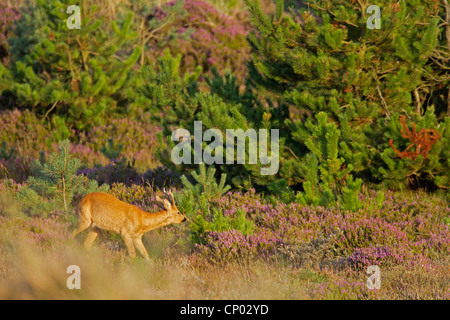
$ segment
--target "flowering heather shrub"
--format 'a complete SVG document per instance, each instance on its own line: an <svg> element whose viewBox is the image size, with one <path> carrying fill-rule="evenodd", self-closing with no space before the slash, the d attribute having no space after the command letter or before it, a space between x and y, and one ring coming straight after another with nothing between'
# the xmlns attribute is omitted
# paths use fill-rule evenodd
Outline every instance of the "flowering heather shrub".
<svg viewBox="0 0 450 320"><path fill-rule="evenodd" d="M131 204L136 205L143 209L146 205L152 206L151 202L152 198L154 200L153 194L153 190L143 185L133 185L128 187L122 183L114 183L111 188L109 192L112 195L123 201Z"/></svg>
<svg viewBox="0 0 450 320"><path fill-rule="evenodd" d="M292 203L288 205L278 202L274 205L266 201L252 190L245 194L229 192L216 201L216 205L228 216L233 216L238 208L244 210L249 218L253 220L256 226L254 234L245 237L235 232L209 233L207 245L198 246L199 258L209 260L232 260L239 257L244 260L250 257L268 257L281 253L288 257L294 255L290 260L296 262L314 260L307 257L313 252L314 244L322 238L327 239L327 246L333 255L315 259L320 264L335 259L358 270L371 264L390 266L401 264L410 267L432 263L449 255L450 251L450 231L443 218L449 215L450 209L446 203L420 192L418 196L427 199L420 202L415 199L416 195L386 192L386 197L379 210L374 211L372 204L378 195L373 191L366 196L362 208L355 212L339 210L335 208L307 207ZM320 254L320 250L312 254Z"/></svg>
<svg viewBox="0 0 450 320"><path fill-rule="evenodd" d="M388 246L378 246L376 247L372 247L358 248L353 251L349 258L349 261L352 266L357 269L366 269L369 265L387 266L391 265L400 264L406 261L407 259L412 257L411 253L405 250L407 248L403 247L398 250L396 250Z"/></svg>
<svg viewBox="0 0 450 320"><path fill-rule="evenodd" d="M244 235L240 232L236 230L230 230L221 232L213 231L208 234L207 244L196 246L199 250L199 255L204 257L209 263L224 263L234 261L240 261L245 262L256 257L264 258L268 258L272 256L276 253L276 248L281 242L281 240L266 234L265 234L264 230L256 231L254 234Z"/></svg>
<svg viewBox="0 0 450 320"><path fill-rule="evenodd" d="M135 184L142 184L142 175L137 172L135 168L124 165L119 164L113 161L111 163L105 166L98 166L93 168L89 168L81 169L76 173L83 174L89 178L95 180L101 184L105 183L110 185L114 183L122 183L128 186Z"/></svg>
<svg viewBox="0 0 450 320"><path fill-rule="evenodd" d="M0 110L0 142L3 141L7 143L8 148L15 147L14 155L16 155L16 167L19 172L12 178L18 181L22 181L24 177L23 170L29 175L29 164L32 160L40 158L40 152L44 152L47 157L49 152L57 148L57 142L52 138L51 131L48 126L43 124L36 114L29 110L22 111L17 109L12 110ZM77 143L71 144L71 153L85 165L90 166L94 166L94 164L108 164L107 159L96 149L94 149L87 144ZM9 169L8 163L3 163L4 166ZM75 130L71 134L76 135Z"/></svg>
<svg viewBox="0 0 450 320"><path fill-rule="evenodd" d="M7 160L3 159L0 159L0 179L7 178L12 179L19 183L23 183L31 173L31 158L14 157Z"/></svg>
<svg viewBox="0 0 450 320"><path fill-rule="evenodd" d="M250 49L245 38L248 32L248 20L228 16L218 10L209 2L202 0L185 0L184 5L185 15L176 16L172 26L179 38L177 41L169 42L170 35L167 36L168 45L160 47L162 42L155 42L150 44L151 48L148 52L148 58L152 60L159 56L163 49L169 47L172 54L175 55L180 53L183 55L182 64L182 74L187 71L192 73L197 65L202 66L204 71L208 71L213 66L220 66L221 70L228 68L238 79L243 80L246 74L246 61L250 56ZM154 15L158 19L164 19L167 15L166 11L168 7L172 6L175 2L168 2L165 7L160 7Z"/></svg>
<svg viewBox="0 0 450 320"><path fill-rule="evenodd" d="M181 186L181 174L160 166L153 169L150 169L143 173L138 173L135 168L120 164L113 161L111 163L105 166L99 166L92 168L86 168L78 170L78 174L84 174L90 179L98 180L96 181L101 184L105 183L111 185L115 183L121 183L127 186L140 185L147 184L155 189L170 188L177 188Z"/></svg>
<svg viewBox="0 0 450 320"><path fill-rule="evenodd" d="M343 259L335 258L336 252L334 245L336 235L330 236L320 236L308 242L299 241L299 242L292 241L291 243L284 243L277 248L280 253L294 266L299 267L310 267L308 268L326 267L330 266L339 269L348 265L347 259Z"/></svg>
<svg viewBox="0 0 450 320"><path fill-rule="evenodd" d="M357 218L353 219L350 217L344 217L342 223L338 223L336 227L342 230L342 235L337 241L337 246L341 249L343 254L347 254L357 248L363 248L368 247L372 244L395 246L399 246L408 242L407 233L382 219L376 218L365 218L359 219Z"/></svg>
<svg viewBox="0 0 450 320"><path fill-rule="evenodd" d="M38 157L40 151L49 151L47 139L49 135L49 130L44 126L33 112L27 110L23 111L15 109L13 110L0 110L0 142L5 143L8 151L14 147L14 151L9 159L0 158L0 178L10 178L18 182L24 182L30 173L30 165L34 158Z"/></svg>
<svg viewBox="0 0 450 320"><path fill-rule="evenodd" d="M12 110L0 110L0 141L5 141L9 147L14 147L16 151L15 155L22 157L39 158L39 151L47 151L51 149L48 147L52 145L47 140L51 135L50 130L44 125L42 123L34 112L27 110L21 111L17 109Z"/></svg>
<svg viewBox="0 0 450 320"><path fill-rule="evenodd" d="M119 143L123 145L122 154L130 161L135 160L135 166L139 171L143 172L158 165L155 151L157 143L156 134L160 129L155 125L143 119L151 117L147 114L139 114L136 119L127 118L113 119L108 120L102 125L95 126L88 132L81 135L79 143L94 151L92 157L100 164L106 164L107 160L105 156L97 152L107 144L109 138L113 138L115 143Z"/></svg>
<svg viewBox="0 0 450 320"><path fill-rule="evenodd" d="M32 219L24 217L4 217L0 216L0 237L4 237L6 239L11 239L12 235L17 236L35 246L42 247L56 241L61 242L67 241L69 234L68 234L70 223L61 221L57 216L53 216L46 218L32 218Z"/></svg>
<svg viewBox="0 0 450 320"><path fill-rule="evenodd" d="M223 210L224 215L231 215L235 213L237 208L239 208L244 205L244 209L248 214L255 213L259 209L266 206L265 202L260 195L256 194L255 189L252 189L247 192L243 193L239 191L235 192L228 192L218 199L217 198L214 202L215 205Z"/></svg>
<svg viewBox="0 0 450 320"><path fill-rule="evenodd" d="M127 186L123 183L113 183L109 192L112 195L123 201L137 206L144 210L151 212L158 211L160 207L158 205L155 198L158 194L161 198L167 197L162 193L162 187L158 190L149 184L148 183L142 184L134 184L130 186ZM177 191L173 191L174 193Z"/></svg>
<svg viewBox="0 0 450 320"><path fill-rule="evenodd" d="M7 41L11 34L11 30L13 27L14 22L20 18L20 12L17 8L9 7L7 3L0 3L0 62L6 62L9 55L8 50L9 46Z"/></svg>
<svg viewBox="0 0 450 320"><path fill-rule="evenodd" d="M154 189L171 188L180 189L182 186L181 178L182 174L179 173L166 168L162 166L157 167L146 171L143 175L143 181L149 185Z"/></svg>
<svg viewBox="0 0 450 320"><path fill-rule="evenodd" d="M96 151L85 145L72 143L70 147L70 151L73 156L81 161L82 164L89 167L93 167L96 165L101 164L106 165L108 162L106 158L102 155L100 151Z"/></svg>
<svg viewBox="0 0 450 320"><path fill-rule="evenodd" d="M309 293L312 299L323 299L328 300L332 299L359 300L368 300L379 299L379 292L375 290L368 289L366 283L359 281L350 281L344 278L331 282L326 282L316 285Z"/></svg>

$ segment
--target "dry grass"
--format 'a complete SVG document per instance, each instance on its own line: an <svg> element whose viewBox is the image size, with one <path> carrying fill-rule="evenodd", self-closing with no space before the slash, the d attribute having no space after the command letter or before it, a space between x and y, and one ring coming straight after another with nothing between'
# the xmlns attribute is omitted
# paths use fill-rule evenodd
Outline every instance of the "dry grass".
<svg viewBox="0 0 450 320"><path fill-rule="evenodd" d="M118 246L111 245L112 241L98 241L90 251L85 251L82 247L82 239L68 240L70 231L65 224L57 228L57 236L50 238L29 239L29 224L23 222L30 218L10 218L0 226L0 299L279 299L308 298L306 294L310 279L299 277L297 272L292 272L290 267L267 262L253 262L249 265L229 264L225 266L194 265L188 255L177 250L164 250L160 247L170 244L170 239L164 241L164 237L156 244L149 243L149 239L154 240L158 236L150 235L145 243L150 252L159 252L161 256L154 258L148 263L139 258L131 261L122 245ZM81 290L69 290L65 284L69 276L66 272L69 265L79 265L81 272Z"/></svg>
<svg viewBox="0 0 450 320"><path fill-rule="evenodd" d="M114 239L100 239L89 252L82 248L83 235L75 240L69 240L70 228L67 224L35 218L14 217L0 218L0 249L0 299L192 299L405 299L449 299L450 272L448 259L430 271L426 266L409 269L403 266L396 266L389 269L383 269L381 274L382 288L376 292L369 292L364 285L368 275L363 271L342 270L336 271L316 268L295 266L284 260L252 261L247 264L231 263L224 265L213 265L196 261L192 256L173 247L173 234L167 232L147 234L145 244L153 258L149 263L140 258L133 260L129 258L123 244L117 245ZM69 290L65 284L69 276L66 272L69 265L78 265L81 270L81 290Z"/></svg>
<svg viewBox="0 0 450 320"><path fill-rule="evenodd" d="M43 250L35 249L28 244L14 241L8 244L2 243L0 254L0 299L287 299L295 297L306 298L304 294L298 292L298 288L293 288L287 269L277 269L270 265L261 263L250 266L229 265L225 267L215 266L200 270L192 267L186 256L177 254L155 259L148 263L140 259L132 261L126 256L125 250L113 251L100 245L88 252L84 251L78 243L57 244ZM70 265L79 265L81 272L81 290L69 290L65 284L70 275L65 272Z"/></svg>

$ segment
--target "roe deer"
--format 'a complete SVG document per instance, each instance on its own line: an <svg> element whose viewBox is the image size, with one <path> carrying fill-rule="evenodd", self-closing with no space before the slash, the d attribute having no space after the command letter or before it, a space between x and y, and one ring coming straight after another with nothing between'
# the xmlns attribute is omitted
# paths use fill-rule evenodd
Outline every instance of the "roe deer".
<svg viewBox="0 0 450 320"><path fill-rule="evenodd" d="M135 246L147 261L149 256L142 242L142 238L143 234L153 229L174 223L181 223L188 219L184 214L180 213L175 204L173 193L164 191L172 197L172 204L167 200L156 196L156 200L164 205L165 210L155 213L149 213L144 211L133 205L123 202L116 198L106 193L98 192L87 194L80 202L76 210L79 220L77 229L72 233L72 240L79 233L88 228L90 229L84 244L85 248L90 248L98 234L98 228L112 231L121 234L129 253L132 258L136 257Z"/></svg>

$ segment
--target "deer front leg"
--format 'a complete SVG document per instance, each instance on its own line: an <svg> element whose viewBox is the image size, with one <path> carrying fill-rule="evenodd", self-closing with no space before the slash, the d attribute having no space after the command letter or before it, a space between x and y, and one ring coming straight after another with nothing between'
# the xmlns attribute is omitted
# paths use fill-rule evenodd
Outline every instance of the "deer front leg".
<svg viewBox="0 0 450 320"><path fill-rule="evenodd" d="M97 237L98 236L98 232L94 229L90 229L88 234L86 238L84 243L84 247L87 249L90 249L93 243Z"/></svg>
<svg viewBox="0 0 450 320"><path fill-rule="evenodd" d="M134 243L139 252L140 252L145 259L146 260L150 260L149 255L145 247L142 242L142 236L141 236L134 239Z"/></svg>

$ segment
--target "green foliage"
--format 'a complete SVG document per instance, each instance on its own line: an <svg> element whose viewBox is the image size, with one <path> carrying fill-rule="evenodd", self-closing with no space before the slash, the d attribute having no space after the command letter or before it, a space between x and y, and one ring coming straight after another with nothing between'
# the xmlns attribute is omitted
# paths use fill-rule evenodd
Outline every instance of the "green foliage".
<svg viewBox="0 0 450 320"><path fill-rule="evenodd" d="M24 211L32 215L40 215L45 217L51 213L57 212L69 215L74 197L80 198L88 193L96 191L106 191L110 188L106 185L99 187L96 181L87 179L85 176L76 174L80 166L80 161L70 155L70 145L68 140L64 140L58 144L59 151L50 155L45 163L37 160L33 163L32 169L33 175L28 178L25 186L20 189L16 196L18 200L23 204Z"/></svg>
<svg viewBox="0 0 450 320"><path fill-rule="evenodd" d="M31 107L46 118L51 118L54 129L54 139L61 140L68 138L71 127L82 130L99 123L104 119L105 115L123 112L131 112L139 106L148 105L144 97L139 97L134 89L139 83L140 79L133 70L141 54L141 47L134 45L137 34L132 28L133 14L129 11L123 20L107 24L103 23L96 6L87 4L83 1L61 1L37 0L33 6L23 7L21 19L16 22L15 35L10 41L11 69L5 71L2 79L4 83L3 94L17 105ZM82 28L70 30L66 24L68 16L66 10L69 5L80 5L82 14Z"/></svg>
<svg viewBox="0 0 450 320"><path fill-rule="evenodd" d="M185 214L193 217L190 227L191 230L190 239L193 243L204 243L208 232L219 232L232 229L238 230L245 235L252 233L255 227L252 221L247 219L245 210L238 209L235 215L231 216L224 216L221 209L212 207L214 201L218 199L230 189L230 186L225 185L226 178L226 174L222 174L218 185L215 177L216 170L212 167L206 168L205 164L200 164L198 172L192 172L192 176L196 183L192 184L184 175L182 176L183 190L175 196L176 198L177 207Z"/></svg>
<svg viewBox="0 0 450 320"><path fill-rule="evenodd" d="M190 226L191 231L190 240L194 243L206 243L206 239L208 232L221 232L234 229L246 236L253 233L255 226L252 220L248 219L245 211L241 209L237 209L234 216L225 216L220 209L213 209L214 213L211 221L206 220L203 216L199 215L196 216Z"/></svg>
<svg viewBox="0 0 450 320"><path fill-rule="evenodd" d="M443 219L444 223L448 225L449 227L450 225L450 217L444 217Z"/></svg>
<svg viewBox="0 0 450 320"><path fill-rule="evenodd" d="M316 117L318 124L314 125L310 119L305 124L305 128L310 130L310 136L306 131L302 133L306 137L305 143L311 152L305 158L303 169L306 181L303 183L304 193L297 194L297 199L300 203L326 206L336 203L344 209L355 210L359 208L361 204L358 200L358 196L362 183L361 179L354 180L350 173L354 167L350 164L345 167L343 158L338 158L338 143L340 135L340 131L334 122L330 122L325 112L319 112Z"/></svg>
<svg viewBox="0 0 450 320"><path fill-rule="evenodd" d="M8 152L6 141L2 141L1 147L0 150L0 159L7 160L12 159L13 155L14 157L15 148L13 147L10 148Z"/></svg>
<svg viewBox="0 0 450 320"><path fill-rule="evenodd" d="M163 56L158 59L158 66L153 65L143 68L142 73L142 77L145 81L145 86L141 87L142 92L158 110L164 110L171 109L162 118L159 114L154 116L154 119L164 125L180 120L182 126L190 121L196 108L196 101L193 96L197 90L197 81L202 71L200 66L192 73L180 74L181 55L174 56L170 55L169 51L165 51Z"/></svg>
<svg viewBox="0 0 450 320"><path fill-rule="evenodd" d="M413 132L412 123L416 128L416 134L422 130L435 129L439 138L432 146L430 152L425 156L420 154L417 158L409 157L401 158L388 143L381 155L384 165L378 169L379 177L385 187L401 189L412 188L416 188L420 186L424 186L431 191L437 188L448 189L450 185L449 175L450 171L450 117L446 117L445 121L439 122L434 112L434 108L430 107L423 115L417 115L406 123L408 129ZM399 114L394 113L386 127L385 133L386 137L393 140L393 144L398 150L403 151L413 144L412 140L401 136L405 129L399 119ZM413 145L409 151L418 151L418 147L424 149L428 145Z"/></svg>
<svg viewBox="0 0 450 320"><path fill-rule="evenodd" d="M296 200L294 191L290 188L286 179L281 179L274 181L267 186L268 190L275 194L279 199L285 203L290 203ZM276 203L277 199L270 197L269 196L270 201L274 204Z"/></svg>
<svg viewBox="0 0 450 320"><path fill-rule="evenodd" d="M370 199L369 201L365 201L364 206L368 212L378 212L383 206L384 202L386 199L386 197L384 191L378 191L375 197L371 198Z"/></svg>
<svg viewBox="0 0 450 320"><path fill-rule="evenodd" d="M143 73L146 84L142 90L147 97L164 110L163 115L157 113L154 117L164 129L159 139L158 159L166 166L174 170L182 171L196 169L192 164L185 164L175 165L171 160L171 152L176 144L172 140L172 133L174 128L184 128L193 134L194 122L201 121L204 129L216 129L224 133L228 129L235 130L240 129L245 132L249 129L267 129L270 136L270 128L278 129L279 120L288 113L286 105L275 106L271 104L269 108L263 106L254 92L250 82L244 92L239 89L240 85L235 78L229 75L223 77L213 70L213 76L207 78L207 82L211 89L209 93L205 93L197 89L197 82L198 74L193 74L180 75L177 66L179 62L179 57L173 57L167 53L159 61L159 70L152 68L146 68ZM265 185L274 180L274 176L262 176L260 172L263 167L259 158L256 164L249 164L247 160L242 164L236 164L237 155L235 152L235 165L218 164L216 168L222 173L226 173L229 180L235 187L249 189L255 184ZM249 159L249 148L245 148L245 158ZM282 146L283 138L280 138L280 152L285 152ZM208 148L209 144L203 143L202 150ZM222 147L226 150L226 140L224 139ZM285 134L280 130L281 137ZM236 147L236 140L233 145Z"/></svg>
<svg viewBox="0 0 450 320"><path fill-rule="evenodd" d="M68 0L55 1L38 0L31 10L24 10L14 29L14 37L10 39L11 68L0 67L1 100L33 109L52 132L46 135L46 148L50 148L52 140L62 140L83 130L100 127L102 121L121 114L134 116L143 109L164 129L158 137L157 158L167 167L184 173L197 169L193 164L174 165L170 156L175 144L171 138L174 129L183 128L193 132L194 121L202 121L202 132L214 128L223 133L228 129L279 130L280 169L275 175L263 176L260 171L264 167L259 158L256 164L216 164L216 177L226 175L226 183L241 189L267 190L286 202L333 205L355 210L361 183L401 188L449 189L449 143L448 68L443 68L450 58L445 33L446 26L438 22L446 13L434 0L406 1L395 4L382 0L377 4L383 7L380 30L367 29L366 4L357 5L348 1L310 0L307 7L292 1L275 1L275 12L266 14L257 0L246 0L253 29L249 37L253 55L245 85L240 77L226 72L222 75L204 60L210 53L172 46L173 42L198 41L191 46L197 49L202 36L217 35L221 40L227 28L209 34L212 25L220 25L215 14L206 25L200 17L212 17L195 6L203 1L178 1L159 7L132 1L121 9L116 21L101 21L103 13L94 6L83 7L82 30L68 30L66 24ZM398 116L404 116L419 129L435 129L441 135L426 157L400 159L389 143L391 138L398 150L405 150L409 143L401 134ZM124 146L122 150L106 139L113 136L105 133L95 146L84 149L85 153L102 150L106 157L113 158L128 152L129 144L120 139ZM192 199L185 197L180 201L187 211L210 212L208 195L203 192ZM200 58L193 68L187 66L190 57ZM156 62L140 70L146 60ZM14 145L17 154L23 154L19 146ZM202 152L210 146L203 141ZM236 25L236 34L241 35L241 28ZM79 0L74 3L84 6L86 2ZM251 157L246 147L245 160Z"/></svg>
<svg viewBox="0 0 450 320"><path fill-rule="evenodd" d="M231 186L225 185L226 178L226 174L222 174L218 185L215 177L216 169L212 167L206 168L206 164L200 164L198 172L192 172L191 174L196 183L192 184L184 174L181 178L184 187L181 193L177 195L177 202L178 208L188 216L197 212L200 210L203 215L209 215L212 201L218 198L229 190Z"/></svg>
<svg viewBox="0 0 450 320"><path fill-rule="evenodd" d="M101 153L105 155L109 160L119 160L123 147L123 145L119 143L118 142L117 147L114 143L114 139L108 137L107 144L101 148L100 149Z"/></svg>
<svg viewBox="0 0 450 320"><path fill-rule="evenodd" d="M320 112L325 112L330 120L336 123L340 131L338 143L331 143L338 155L330 166L337 164L337 159L343 158L348 165L352 165L353 174L369 183L379 183L386 179L391 187L405 186L409 176L418 167L411 164L403 164L409 169L397 171L390 163L390 169L380 173L380 167L386 169L386 161L394 155L389 149L388 142L393 135L387 124L400 114L416 120L434 112L435 121L426 128L440 130L445 127L450 110L447 99L449 82L449 69L440 67L447 64L450 54L446 41L445 28L439 26L439 17L445 17L445 9L432 0L422 1L406 1L395 4L389 1L378 1L377 5L382 8L381 29L369 30L366 25L368 16L365 11L367 4L356 5L351 1L311 0L307 6L298 6L288 13L284 10L283 1L276 1L276 11L272 14L265 14L261 8L258 0L246 0L254 30L249 35L253 56L250 66L250 81L269 97L276 97L290 106L291 113L283 118L280 124L287 134L284 146L289 152L281 155L280 178L286 179L290 187L297 185L304 181L302 166L306 163L313 166L317 163L307 154L315 148L303 133L306 119L315 119ZM437 144L433 148L432 167L431 172L423 173L427 166L422 162L417 187L426 187L430 184L440 188L447 188L443 172L448 171L448 157ZM312 198L315 193L315 177L310 176L303 185ZM329 194L325 198L335 198L332 187ZM390 180L390 173L396 176ZM447 145L444 138L442 144Z"/></svg>

